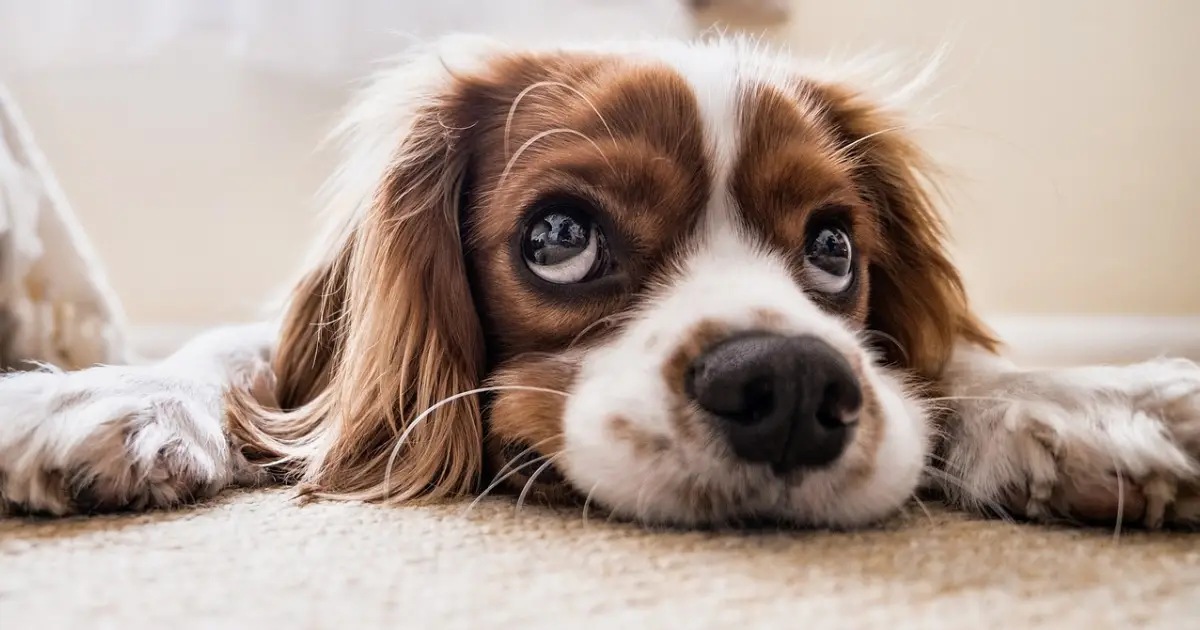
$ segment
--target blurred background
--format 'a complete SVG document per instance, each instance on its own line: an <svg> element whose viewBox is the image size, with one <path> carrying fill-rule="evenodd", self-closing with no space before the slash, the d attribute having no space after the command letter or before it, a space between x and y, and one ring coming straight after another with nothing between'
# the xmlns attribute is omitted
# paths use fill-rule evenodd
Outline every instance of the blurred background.
<svg viewBox="0 0 1200 630"><path fill-rule="evenodd" d="M0 78L16 97L108 271L132 322L145 326L199 326L254 317L265 295L290 278L312 232L312 195L330 168L329 158L315 149L350 90L376 59L419 39L450 31L474 31L529 38L552 34L689 36L714 26L760 33L800 55L848 54L880 49L918 60L950 45L934 105L939 121L919 133L947 171L957 255L977 304L990 315L1177 316L1200 314L1200 68L1200 2L1189 0L904 0L394 0L0 0Z"/></svg>

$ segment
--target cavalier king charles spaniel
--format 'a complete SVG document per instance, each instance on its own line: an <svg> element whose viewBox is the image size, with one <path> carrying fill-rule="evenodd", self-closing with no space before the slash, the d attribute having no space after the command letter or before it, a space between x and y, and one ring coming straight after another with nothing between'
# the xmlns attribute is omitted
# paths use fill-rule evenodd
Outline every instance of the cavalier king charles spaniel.
<svg viewBox="0 0 1200 630"><path fill-rule="evenodd" d="M385 71L365 89L339 128L345 155L328 188L329 225L276 321L209 331L158 364L19 373L0 379L0 510L54 515L173 506L213 495L228 486L292 482L313 497L403 503L441 500L502 490L551 502L579 502L640 523L714 527L763 520L800 526L858 527L885 519L925 488L960 508L1039 520L1108 521L1124 518L1152 527L1200 522L1200 369L1189 361L1162 359L1126 366L1030 369L1011 364L971 308L945 243L926 161L901 113L927 75L889 89L894 67L801 61L743 40L662 41L515 49L487 39L460 36L441 40Z"/></svg>

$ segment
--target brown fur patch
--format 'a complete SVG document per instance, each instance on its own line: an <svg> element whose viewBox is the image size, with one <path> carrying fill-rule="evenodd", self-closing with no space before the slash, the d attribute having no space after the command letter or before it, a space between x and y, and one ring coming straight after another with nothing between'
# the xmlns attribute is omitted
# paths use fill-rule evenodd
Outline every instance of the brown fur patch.
<svg viewBox="0 0 1200 630"><path fill-rule="evenodd" d="M562 80L573 89L547 85L529 92L515 109L505 152L505 133L490 123L480 126L478 169L473 180L497 183L476 192L478 201L467 213L467 252L486 330L493 331L494 351L502 356L562 347L599 319L621 313L655 269L693 224L706 199L709 183L697 105L688 85L669 70L590 61L572 64L574 74ZM599 209L608 244L619 256L614 275L595 289L548 292L532 282L513 246L531 203L561 192L587 199ZM524 86L498 74L496 82L484 82L474 88L499 112L505 112ZM510 165L504 157L540 135L558 129L571 130L538 138ZM564 62L556 57L543 61L554 67ZM613 328L606 327L592 331L592 338Z"/></svg>
<svg viewBox="0 0 1200 630"><path fill-rule="evenodd" d="M846 461L844 470L846 476L843 482L849 488L868 482L876 473L878 453L886 433L886 426L882 408L872 385L862 378L861 363L854 368L859 377L863 403L856 428L852 445L843 456Z"/></svg>
<svg viewBox="0 0 1200 630"><path fill-rule="evenodd" d="M562 422L566 401L579 367L582 352L568 352L557 355L526 355L515 357L500 368L489 384L498 387L488 417L489 424L485 444L487 460L485 486L490 486L501 476L513 472L499 487L515 491L521 491L546 459L533 459L543 457L551 460L562 456L564 448ZM562 498L572 493L559 472L546 467L533 482L533 489L544 498L557 497ZM526 462L513 462L515 453L522 453ZM505 390L506 387L535 388Z"/></svg>
<svg viewBox="0 0 1200 630"><path fill-rule="evenodd" d="M870 253L870 282L866 322L868 327L893 337L898 343L880 347L888 361L929 382L939 379L957 343L964 340L994 351L999 343L970 307L961 276L949 256L946 244L946 228L935 202L936 189L930 186L936 174L930 160L910 138L897 130L904 126L872 101L846 87L829 84L809 84L810 93L824 105L821 114L837 137L845 159L853 165L852 176L860 196L871 207L878 230L877 247Z"/></svg>
<svg viewBox="0 0 1200 630"><path fill-rule="evenodd" d="M705 320L692 327L683 337L673 352L663 364L662 376L670 391L679 399L686 399L686 376L693 362L708 348L731 335L734 331L728 325L712 320Z"/></svg>
<svg viewBox="0 0 1200 630"><path fill-rule="evenodd" d="M625 417L617 416L608 420L608 430L614 439L621 443L627 444L631 446L636 457L643 458L655 456L669 449L670 443L667 437L651 433L642 429Z"/></svg>
<svg viewBox="0 0 1200 630"><path fill-rule="evenodd" d="M663 365L661 375L673 399L665 402L670 409L670 417L675 430L681 439L695 442L709 434L704 417L698 413L690 402L690 396L686 390L686 380L692 364L703 352L713 345L730 336L734 331L727 325L713 320L705 320L692 327L682 339Z"/></svg>
<svg viewBox="0 0 1200 630"><path fill-rule="evenodd" d="M902 126L873 102L844 86L801 81L791 94L772 86L760 86L747 92L742 103L746 112L743 146L731 183L749 224L770 243L784 252L796 252L792 262L799 273L809 223L819 212L832 210L849 229L859 261L855 292L844 300L817 299L850 321L888 334L899 342L880 346L888 360L928 380L938 379L958 338L993 349L997 343L969 307L960 276L944 245L945 229L928 184L932 168L928 159L906 136L891 131Z"/></svg>
<svg viewBox="0 0 1200 630"><path fill-rule="evenodd" d="M746 92L742 104L744 111L743 143L731 180L732 190L750 227L771 246L788 254L797 282L803 284L804 253L815 221L833 221L843 225L853 240L853 249L861 264L850 292L835 299L814 292L813 296L820 304L856 323L866 319L869 281L869 264L878 236L875 214L859 193L853 175L855 166L839 158L835 130L812 109L805 109L802 103L812 103L800 89L794 94L785 94L775 87L762 85Z"/></svg>
<svg viewBox="0 0 1200 630"><path fill-rule="evenodd" d="M763 330L781 330L786 320L783 314L777 311L768 309L758 309L753 314L753 319L756 326Z"/></svg>
<svg viewBox="0 0 1200 630"><path fill-rule="evenodd" d="M482 71L447 76L437 92L413 102L398 94L412 127L398 130L396 155L363 208L344 208L324 259L298 284L287 313L276 359L276 401L239 390L230 395L229 424L236 443L263 460L286 460L283 476L303 482L318 496L379 500L433 499L474 491L486 469L502 468L515 444L551 456L563 453L563 396L545 391L503 390L492 393L485 441L484 407L476 396L460 398L421 415L447 398L487 382L568 392L585 348L623 330L622 315L644 298L691 237L712 185L699 104L686 80L668 68L612 56L561 52L550 54L512 53L493 57ZM914 145L887 130L896 122L848 88L800 82L794 93L760 86L745 93L741 152L730 185L748 226L776 249L790 254L798 284L810 222L822 212L836 212L852 233L861 263L854 292L841 301L818 298L853 326L871 326L897 339L902 348L887 358L930 381L938 378L956 339L992 343L968 307L960 280L942 245L942 226L919 178L922 159ZM568 194L594 206L615 260L614 274L587 286L553 287L533 280L522 259L519 239L533 207L547 197ZM684 436L695 435L683 381L692 362L708 346L734 332L707 321L691 331L662 368ZM860 443L868 452L877 449L883 430L862 425ZM768 329L772 315L759 314Z"/></svg>

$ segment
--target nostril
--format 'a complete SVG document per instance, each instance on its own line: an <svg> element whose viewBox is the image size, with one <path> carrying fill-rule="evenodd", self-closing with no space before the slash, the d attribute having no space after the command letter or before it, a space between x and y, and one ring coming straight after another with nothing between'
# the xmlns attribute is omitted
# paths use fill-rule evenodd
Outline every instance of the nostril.
<svg viewBox="0 0 1200 630"><path fill-rule="evenodd" d="M758 333L728 339L707 350L693 362L686 374L685 388L692 401L712 416L735 455L744 461L767 463L780 474L801 467L813 468L825 466L839 457L850 440L863 405L863 394L856 372L838 350L816 336L791 337L770 333Z"/></svg>
<svg viewBox="0 0 1200 630"><path fill-rule="evenodd" d="M856 424L861 410L861 390L856 383L845 383L833 382L826 386L821 397L821 401L816 412L816 418L820 426L828 430L837 430Z"/></svg>

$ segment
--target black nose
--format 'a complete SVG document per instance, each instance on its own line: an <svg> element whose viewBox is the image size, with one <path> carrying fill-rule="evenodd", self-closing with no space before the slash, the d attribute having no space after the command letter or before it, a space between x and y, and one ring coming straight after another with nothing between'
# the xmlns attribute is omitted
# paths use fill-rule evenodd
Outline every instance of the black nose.
<svg viewBox="0 0 1200 630"><path fill-rule="evenodd" d="M849 440L862 405L862 392L856 375L844 356L823 340L813 336L791 337L767 333L756 333L726 340L708 349L691 364L686 386L695 403L716 417L734 453L745 461L770 464L779 473L799 468L821 467L834 461L840 456Z"/></svg>

